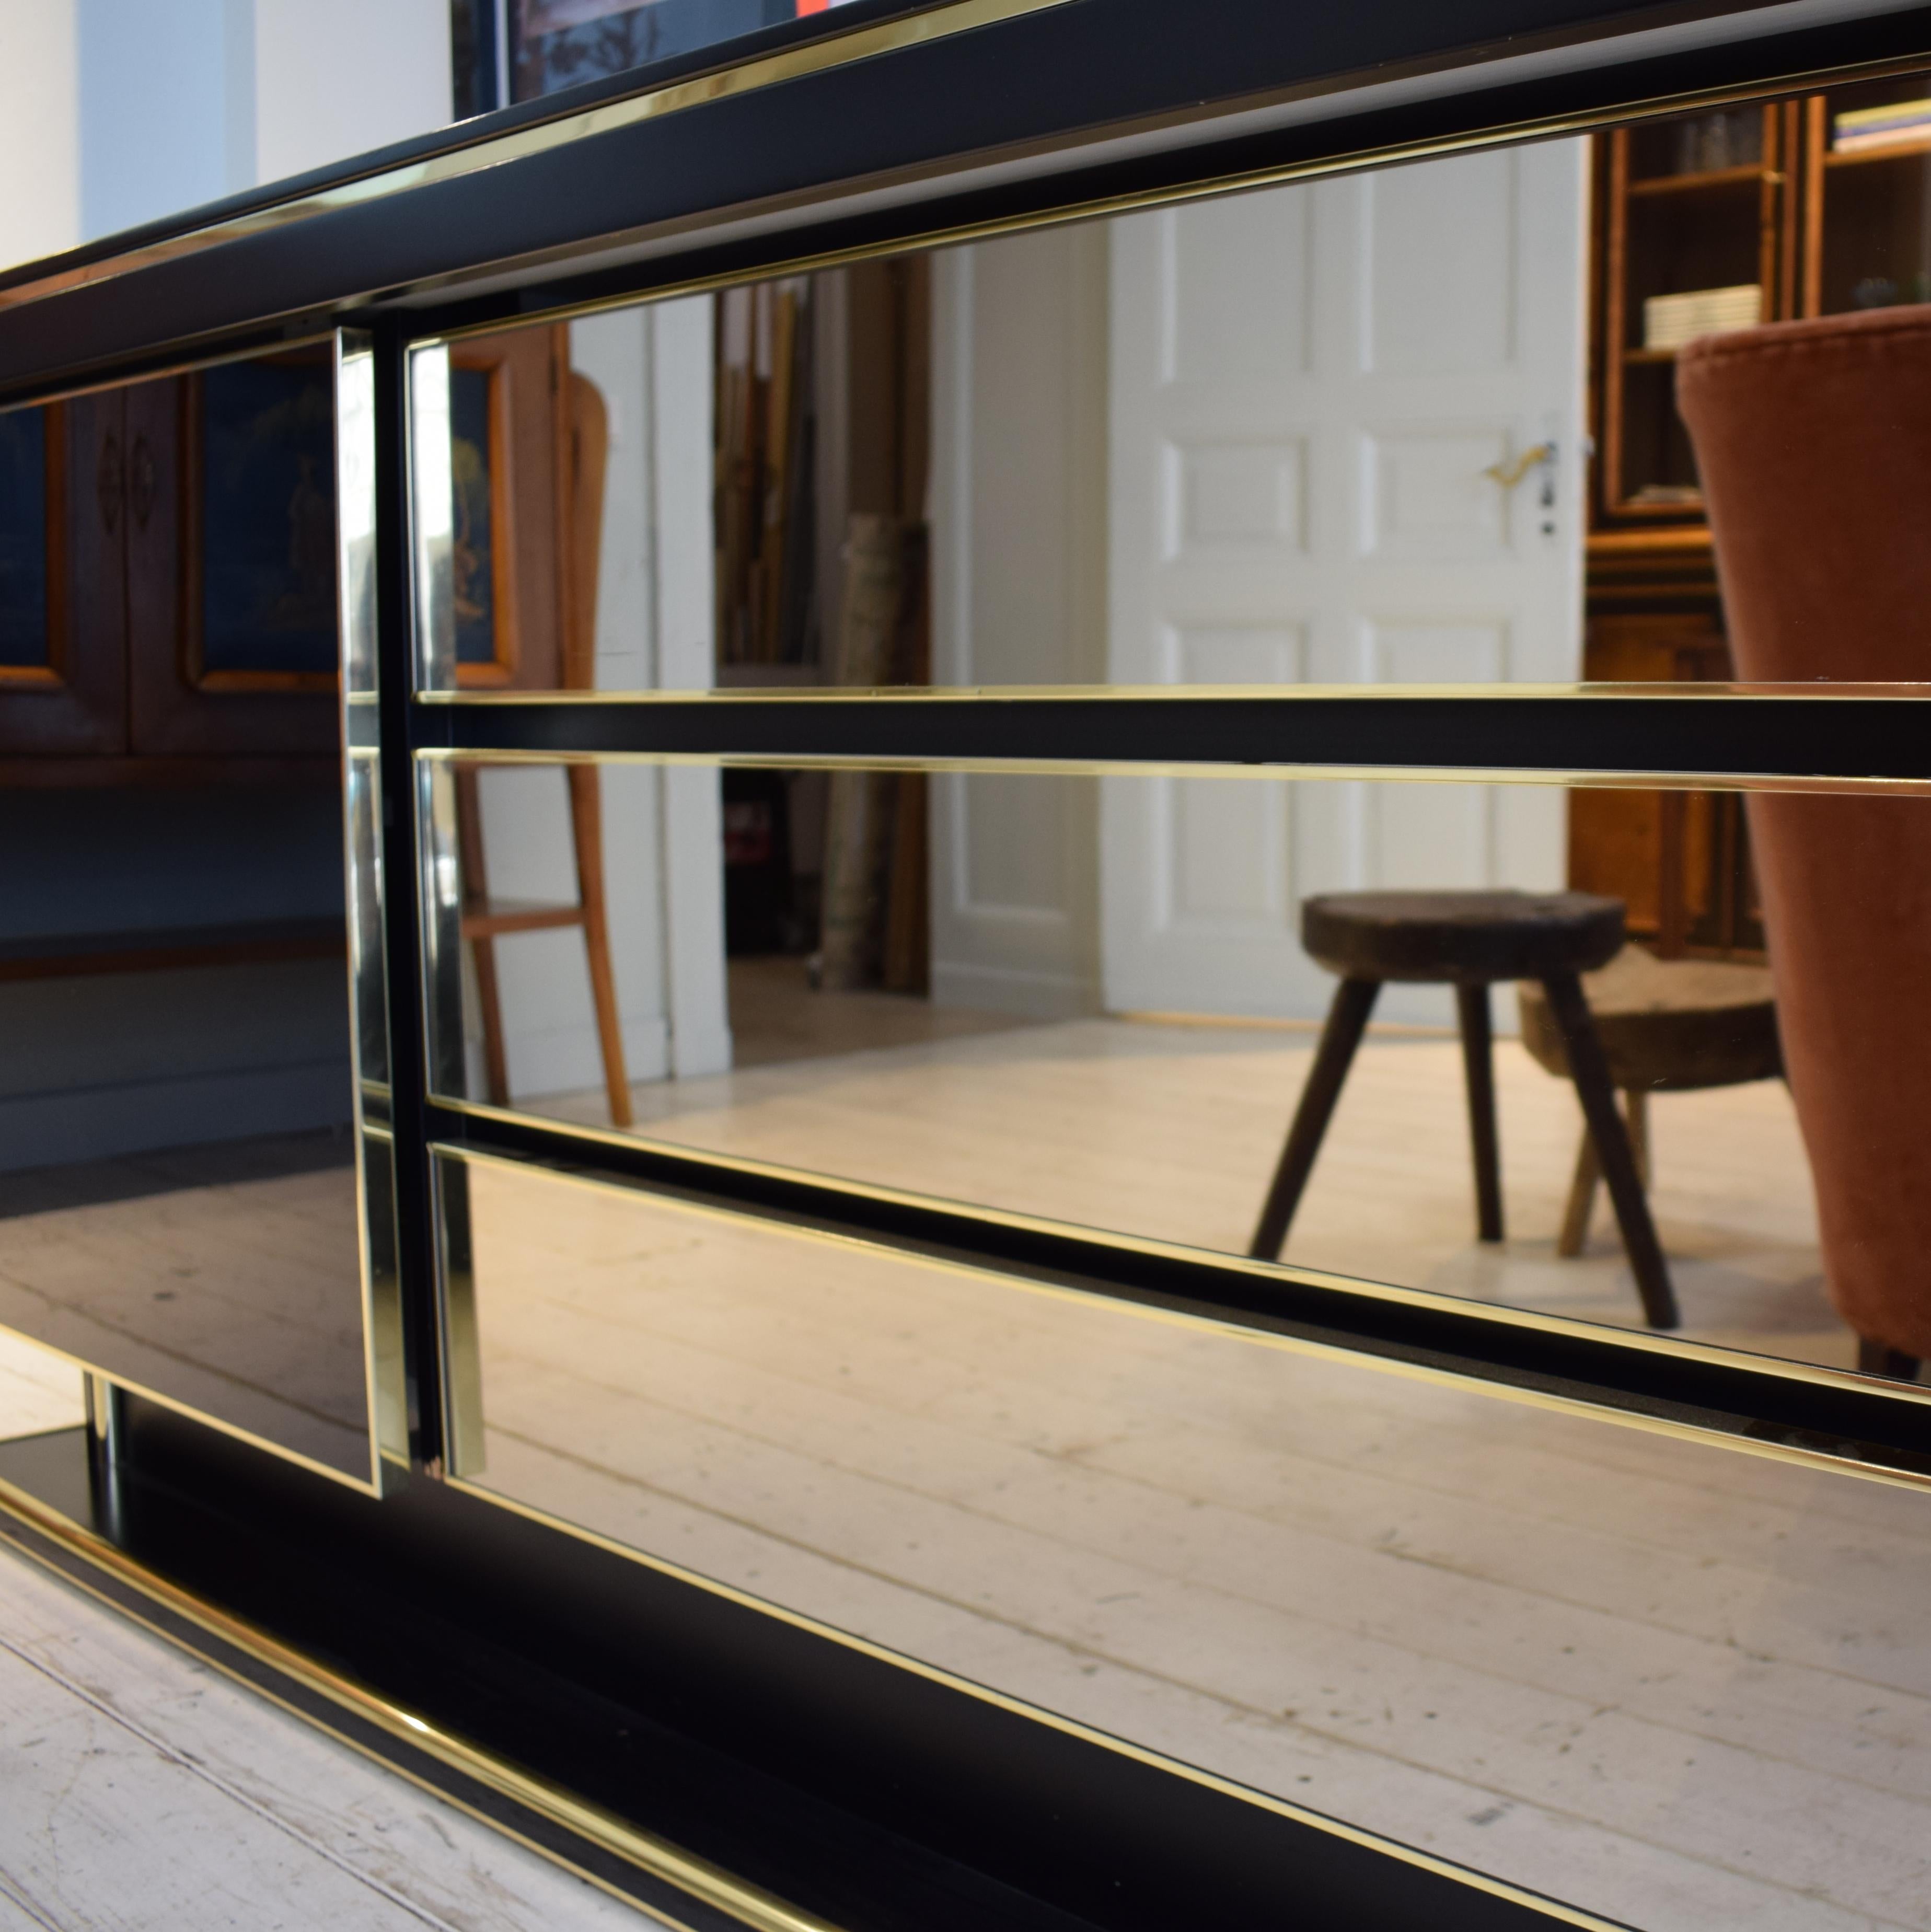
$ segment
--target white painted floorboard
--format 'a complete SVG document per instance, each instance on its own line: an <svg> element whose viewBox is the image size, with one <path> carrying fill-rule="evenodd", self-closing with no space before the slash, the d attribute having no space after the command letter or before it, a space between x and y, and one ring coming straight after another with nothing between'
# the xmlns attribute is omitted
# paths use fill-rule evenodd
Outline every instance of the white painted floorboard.
<svg viewBox="0 0 1931 1932"><path fill-rule="evenodd" d="M0 1932L52 1928L55 1932L623 1932L661 1924L373 1763L22 1559L0 1555Z"/></svg>

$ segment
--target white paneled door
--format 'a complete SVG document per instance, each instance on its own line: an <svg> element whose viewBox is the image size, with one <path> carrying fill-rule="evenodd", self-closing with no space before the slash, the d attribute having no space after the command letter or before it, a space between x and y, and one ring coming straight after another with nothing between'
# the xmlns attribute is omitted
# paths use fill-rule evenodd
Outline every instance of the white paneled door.
<svg viewBox="0 0 1931 1932"><path fill-rule="evenodd" d="M1567 681L1580 674L1585 146L1578 140L1467 156L1150 212L1111 224L1108 674L1117 684ZM1563 873L1562 800L1543 789L1139 778L1106 781L1101 818L1104 999L1109 1009L1312 1016L1324 1010L1333 984L1298 946L1297 903L1311 892L1374 886L1560 884ZM1446 1021L1447 995L1390 988L1383 1017Z"/></svg>

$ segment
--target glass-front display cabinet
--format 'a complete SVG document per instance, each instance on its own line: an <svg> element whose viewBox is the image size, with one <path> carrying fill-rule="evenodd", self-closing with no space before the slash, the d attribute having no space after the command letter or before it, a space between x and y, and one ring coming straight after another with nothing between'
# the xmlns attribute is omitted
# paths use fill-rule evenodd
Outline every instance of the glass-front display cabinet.
<svg viewBox="0 0 1931 1932"><path fill-rule="evenodd" d="M1931 26L1916 12L1497 13L1483 25L1222 8L1213 30L1149 0L868 0L709 40L672 1L601 78L593 13L522 7L517 100L418 142L0 279L0 1539L670 1924L846 1932L896 1928L1922 1926L1931 1893L1930 1236L1931 760L1924 725L1931 487Z"/></svg>

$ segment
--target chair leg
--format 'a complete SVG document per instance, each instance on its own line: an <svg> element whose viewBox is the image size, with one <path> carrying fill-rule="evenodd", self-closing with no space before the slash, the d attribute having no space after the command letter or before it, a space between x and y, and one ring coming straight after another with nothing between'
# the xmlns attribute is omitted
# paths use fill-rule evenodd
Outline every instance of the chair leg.
<svg viewBox="0 0 1931 1932"><path fill-rule="evenodd" d="M1633 1088L1624 1090L1624 1111L1631 1148L1639 1178L1646 1192L1653 1187L1653 1178L1647 1090Z"/></svg>
<svg viewBox="0 0 1931 1932"><path fill-rule="evenodd" d="M1601 1172L1593 1138L1585 1126L1580 1138L1572 1184L1557 1245L1558 1256L1565 1258L1579 1257L1584 1251Z"/></svg>
<svg viewBox="0 0 1931 1932"><path fill-rule="evenodd" d="M1479 1240L1499 1244L1504 1238L1493 1071L1489 987L1485 984L1456 986L1463 1054L1476 1189Z"/></svg>
<svg viewBox="0 0 1931 1932"><path fill-rule="evenodd" d="M1347 1074L1381 988L1379 981L1344 979L1337 988L1310 1072L1249 1250L1250 1258L1273 1260L1279 1255Z"/></svg>
<svg viewBox="0 0 1931 1932"><path fill-rule="evenodd" d="M484 1043L486 1091L491 1104L507 1107L510 1099L499 980L496 968L494 940L487 935L471 938ZM486 904L488 892L477 771L459 767L454 778L457 828L463 902L466 908Z"/></svg>
<svg viewBox="0 0 1931 1932"><path fill-rule="evenodd" d="M1674 1328L1680 1319L1666 1262L1653 1224L1627 1131L1618 1110L1606 1060L1577 975L1550 974L1543 981L1553 1016L1563 1035L1567 1060L1609 1191L1648 1321L1653 1328Z"/></svg>
<svg viewBox="0 0 1931 1932"><path fill-rule="evenodd" d="M629 1126L633 1118L610 952L601 842L601 801L598 772L592 765L575 764L567 769L580 901L583 911L586 955L611 1119L614 1126Z"/></svg>
<svg viewBox="0 0 1931 1932"><path fill-rule="evenodd" d="M1858 1367L1860 1372L1908 1382L1917 1380L1921 1358L1861 1336L1858 1340Z"/></svg>
<svg viewBox="0 0 1931 1932"><path fill-rule="evenodd" d="M1574 1174L1555 1251L1562 1258L1576 1258L1583 1253L1602 1171L1592 1137L1585 1125L1579 1139ZM1624 1110L1633 1157L1639 1178L1646 1191L1652 1184L1647 1092L1631 1088L1624 1091Z"/></svg>

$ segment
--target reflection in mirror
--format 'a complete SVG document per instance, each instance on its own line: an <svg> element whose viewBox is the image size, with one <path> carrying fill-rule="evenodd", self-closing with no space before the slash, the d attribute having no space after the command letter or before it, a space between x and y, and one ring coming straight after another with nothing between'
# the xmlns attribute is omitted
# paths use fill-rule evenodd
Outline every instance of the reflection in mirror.
<svg viewBox="0 0 1931 1932"><path fill-rule="evenodd" d="M464 1204L458 1373L472 1480L493 1493L1141 1747L1627 1924L1676 1932L1753 1922L1792 1927L1922 1924L1931 1876L1923 1818L1931 1756L1921 1610L1931 1574L1922 1496L1490 1396L848 1242L829 1241L497 1160L446 1161L443 1200ZM1056 1105L1045 1088L979 1138L986 1148ZM1153 1119L1137 1126L1144 1177L1174 1150ZM1229 1070L1276 1071L1243 1047Z"/></svg>
<svg viewBox="0 0 1931 1932"><path fill-rule="evenodd" d="M1725 552L1724 526L1752 508L1706 501L1697 444L1677 403L1678 360L1692 340L1804 322L1834 341L1873 308L1905 320L1931 298L1929 74L1752 106L1225 196L455 342L446 374L448 459L425 452L424 526L456 521L456 608L436 684L461 690L838 686L1888 680L1923 677L1912 645L1886 654L1850 614L1876 592L1864 577L1822 586L1836 616L1794 656L1767 654L1732 608L1755 568ZM1807 363L1762 417L1834 426L1829 447L1792 427L1750 488L1809 530L1848 530L1860 476L1909 474L1915 429L1878 394L1850 400ZM1872 504L1892 574L1909 572L1923 504L1897 489ZM1792 560L1772 556L1768 591L1782 593Z"/></svg>
<svg viewBox="0 0 1931 1932"><path fill-rule="evenodd" d="M639 764L433 772L428 797L446 851L434 1026L445 1093L860 1183L1216 1251L1909 1378L1931 1348L1931 1304L1917 1288L1927 1206L1901 1129L1931 1090L1931 1044L1913 990L1927 942L1916 913L1931 800L1212 778L716 770ZM601 785L607 857L598 918L586 914L571 808L587 785ZM1609 811L1646 826L1659 850L1599 850ZM1668 904L1616 889L1615 866L1678 881Z"/></svg>
<svg viewBox="0 0 1931 1932"><path fill-rule="evenodd" d="M9 1048L0 1072L0 1328L334 1472L372 1478L366 1297L388 1268L387 1144L374 1138L359 1182L346 874L353 872L362 912L355 952L367 964L373 924L372 767L359 760L352 810L345 788L340 638L366 610L367 514L338 529L339 458L352 471L370 424L366 409L338 436L336 345L325 340L0 418L0 835L10 868L0 910L0 1003ZM364 1072L387 1077L379 987L361 1028ZM342 362L344 399L366 390L366 358ZM374 1268L365 1268L358 1190L370 1198Z"/></svg>
<svg viewBox="0 0 1931 1932"><path fill-rule="evenodd" d="M14 1438L75 1426L86 1419L82 1372L71 1363L9 1334L0 1332L0 1438Z"/></svg>

